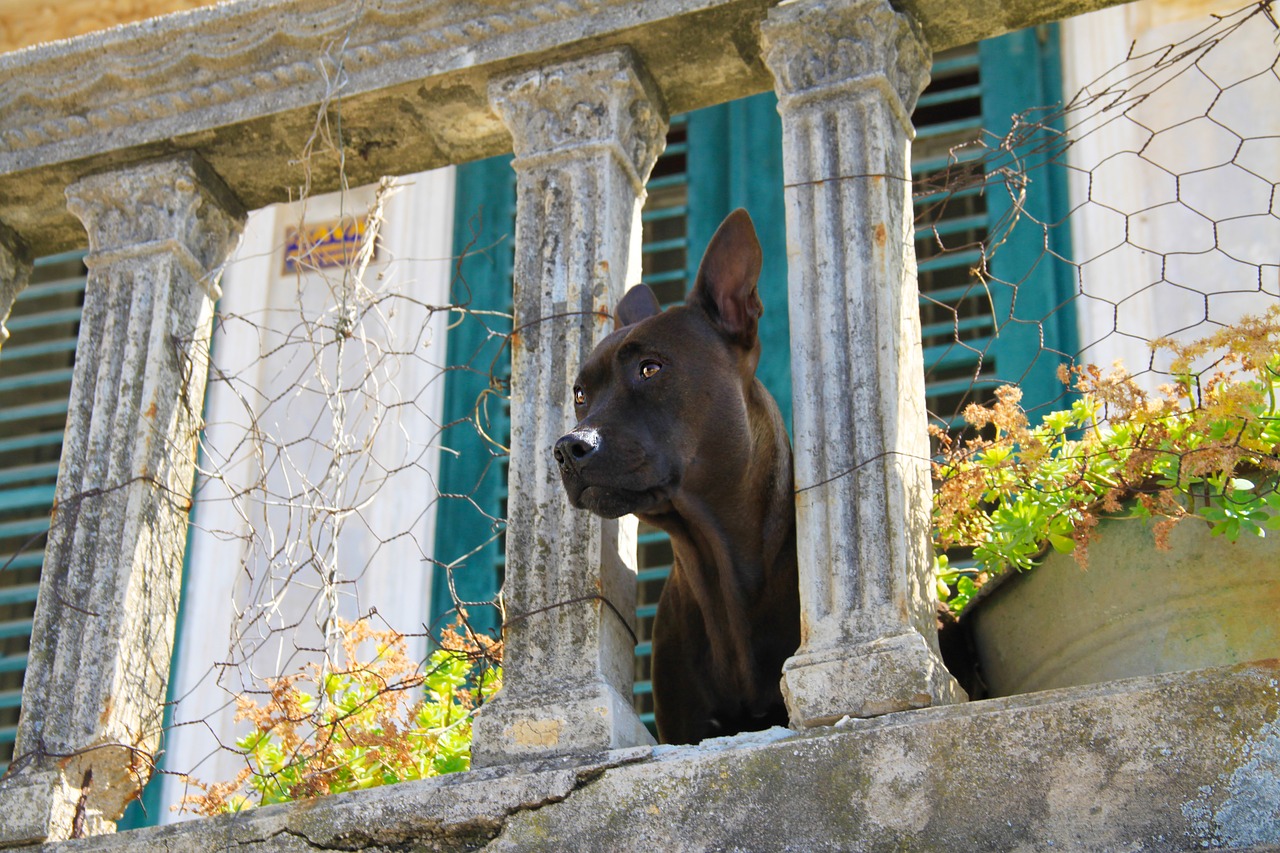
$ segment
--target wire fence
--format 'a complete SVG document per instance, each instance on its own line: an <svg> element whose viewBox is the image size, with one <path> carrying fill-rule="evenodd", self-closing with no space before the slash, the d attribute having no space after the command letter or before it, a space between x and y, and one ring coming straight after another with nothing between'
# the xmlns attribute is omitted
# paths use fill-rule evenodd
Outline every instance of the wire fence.
<svg viewBox="0 0 1280 853"><path fill-rule="evenodd" d="M1197 515L1230 539L1280 529L1276 475L1280 466L1280 135L1280 115L1268 105L1280 102L1280 32L1269 1L1189 27L1177 43L1132 44L1124 57L1065 102L1013 115L1011 129L953 148L946 168L925 178L919 191L930 257L968 251L977 256L964 286L941 300L924 292L925 312L944 316L950 324L934 364L960 363L959 389L930 410L935 456L935 537L939 596L959 613L988 579L1011 568L1029 570L1051 549L1073 554L1084 568L1100 521L1118 516L1152 518L1155 548L1165 547L1173 524ZM977 188L985 197L991 225L972 242L953 239L947 210Z"/></svg>
<svg viewBox="0 0 1280 853"><path fill-rule="evenodd" d="M990 133L951 149L948 166L917 181L918 225L929 232L919 245L923 258L977 250L965 290L942 301L925 294L926 309L950 319L946 347L970 353L978 363L958 404L933 409L935 423L952 427L969 401L990 398L995 384L989 365L1012 340L1027 341L1001 367L999 382L1039 385L1044 406L1067 396L1043 390L1060 365L1119 361L1148 389L1171 379L1171 357L1150 344L1169 337L1185 341L1264 309L1280 294L1280 220L1277 209L1279 116L1266 106L1277 102L1277 31L1271 4L1264 1L1198 25L1177 44L1130 45L1127 55L1061 105L1037 107L1014 115L1007 133ZM975 188L984 194L991 222L978 235L963 230L958 238L940 226Z"/></svg>
<svg viewBox="0 0 1280 853"><path fill-rule="evenodd" d="M506 450L485 422L486 398L505 394L487 346L461 357L448 346L451 331L466 323L501 348L511 324L509 315L470 305L447 244L433 257L395 256L397 241L386 234L386 214L401 193L422 195L422 189L389 179L369 191L305 200L287 209L298 224L249 223L267 238L262 249L250 239L224 274L226 296L217 317L192 520L184 637L210 626L204 649L184 648L175 675L165 767L177 779L257 781L282 790L317 792L318 756L353 737L362 712L370 730L409 724L420 703L386 704L421 692L433 673L452 667L452 659L428 663L444 637L450 651L496 665L501 653L485 632L471 629L470 614L498 600L465 602L453 575L466 571L468 552L444 561L435 543L453 533L452 548L468 534L437 529L443 504L462 504L472 516L470 554L499 537L502 518L476 498L477 485L446 488L441 479L442 458L468 451L501 459ZM443 397L454 373L484 377L486 389L465 411L449 421ZM222 785L188 790L206 812L236 800ZM452 600L429 607L434 572L449 577ZM478 682L454 684L461 708ZM359 782L326 780L333 791ZM293 768L306 756L308 769Z"/></svg>

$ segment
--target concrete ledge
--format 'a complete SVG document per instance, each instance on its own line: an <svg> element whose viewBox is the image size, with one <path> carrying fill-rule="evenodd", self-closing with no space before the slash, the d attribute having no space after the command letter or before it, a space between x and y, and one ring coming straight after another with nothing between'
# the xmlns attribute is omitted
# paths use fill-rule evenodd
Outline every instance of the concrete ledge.
<svg viewBox="0 0 1280 853"><path fill-rule="evenodd" d="M448 778L266 808L240 815L35 848L60 851L207 850L602 850L1179 850L1280 845L1280 660L1175 674L894 714L798 734L778 730L690 747L633 748L596 757L476 771Z"/></svg>
<svg viewBox="0 0 1280 853"><path fill-rule="evenodd" d="M624 45L636 52L673 112L681 112L766 90L772 82L760 58L759 23L776 0L500 0L442 3L435 0L387 0L357 4L342 0L235 0L0 55L0 220L27 241L38 255L73 247L84 240L78 226L65 210L62 189L87 173L181 150L197 150L250 209L289 199L288 188L301 185L305 173L297 162L316 127L317 112L341 108L346 175L352 185L510 151L510 140L486 100L489 81L506 73ZM945 0L909 0L903 4L920 19L934 50L1116 3L1112 0L998 0L961 4ZM313 193L339 186L333 158L317 157L310 165Z"/></svg>

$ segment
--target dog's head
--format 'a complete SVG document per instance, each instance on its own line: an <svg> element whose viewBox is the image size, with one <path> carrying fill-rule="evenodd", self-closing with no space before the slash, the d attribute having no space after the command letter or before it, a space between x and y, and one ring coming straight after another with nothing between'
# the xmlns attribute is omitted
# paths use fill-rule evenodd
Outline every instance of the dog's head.
<svg viewBox="0 0 1280 853"><path fill-rule="evenodd" d="M626 514L655 515L670 512L682 495L696 495L702 500L714 500L716 491L731 491L735 457L751 452L750 393L759 356L758 323L763 308L756 289L763 256L750 216L738 209L727 217L710 242L686 304L662 311L652 291L645 284L632 287L615 308L616 329L594 349L582 368L572 390L578 426L558 440L553 450L570 503L610 519Z"/></svg>

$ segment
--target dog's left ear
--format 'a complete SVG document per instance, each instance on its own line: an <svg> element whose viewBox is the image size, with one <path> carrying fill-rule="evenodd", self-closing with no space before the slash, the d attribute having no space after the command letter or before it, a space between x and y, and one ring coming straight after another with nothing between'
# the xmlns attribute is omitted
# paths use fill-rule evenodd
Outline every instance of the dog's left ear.
<svg viewBox="0 0 1280 853"><path fill-rule="evenodd" d="M615 318L616 328L621 328L634 324L662 312L656 296L648 285L641 283L633 286L626 292L615 308Z"/></svg>
<svg viewBox="0 0 1280 853"><path fill-rule="evenodd" d="M758 322L764 308L757 292L757 283L762 267L762 250L751 219L745 210L737 209L728 215L712 238L703 257L694 286L688 298L688 304L701 306L717 326L735 343L751 349L756 343Z"/></svg>

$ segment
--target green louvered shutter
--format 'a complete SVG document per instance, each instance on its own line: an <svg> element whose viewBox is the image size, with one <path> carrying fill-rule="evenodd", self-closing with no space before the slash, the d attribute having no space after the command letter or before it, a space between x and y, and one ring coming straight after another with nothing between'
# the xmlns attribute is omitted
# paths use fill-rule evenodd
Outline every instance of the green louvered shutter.
<svg viewBox="0 0 1280 853"><path fill-rule="evenodd" d="M83 252L37 259L28 288L19 295L7 324L12 336L0 352L0 767L6 766L12 757L33 617L66 420L77 337L85 286Z"/></svg>
<svg viewBox="0 0 1280 853"><path fill-rule="evenodd" d="M1069 300L1073 289L1068 264L1057 262L1045 250L1068 257L1070 236L1064 217L1068 208L1065 171L1060 165L1034 169L1022 219L1010 233L999 225L1012 213L1009 196L1002 186L974 181L966 188L916 196L917 251L928 408L939 425L958 427L966 403L988 401L995 386L1008 382L1023 385L1024 405L1029 409L1062 399L1062 387L1055 372L1077 349L1076 317ZM965 145L984 136L987 142L1008 132L1013 114L1062 101L1057 25L1021 31L937 54L931 83L916 106L912 172L918 186L938 184L940 175L982 169L983 146ZM987 287L970 271L982 261L982 245L995 228L1001 227L1000 247L991 258ZM1037 223L1058 223L1046 232Z"/></svg>
<svg viewBox="0 0 1280 853"><path fill-rule="evenodd" d="M1058 366L1068 362L1079 350L1078 320L1073 301L1076 285L1072 264L1059 259L1072 257L1066 166L1058 163L1044 164L1045 153L1030 153L1028 149L1060 150L1061 120L1054 120L1052 129L1030 136L1018 152L1027 165L1030 180L1020 223L1008 234L991 261L993 276L1004 284L993 291L996 313L1003 325L991 348L998 380L1023 387L1023 406L1034 413L1064 406L1065 387L1057 377ZM1018 68L1019 74L988 73L983 84L982 127L1000 137L1008 133L1013 115L1038 106L1052 106L1065 100L1062 88L1060 27L1051 23L978 43L979 65L985 69ZM988 217L993 224L1009 216L1011 204L1009 194L999 189L988 192ZM1016 304L1012 284L1018 284Z"/></svg>
<svg viewBox="0 0 1280 853"><path fill-rule="evenodd" d="M497 637L501 631L498 609L484 603L494 601L504 576L505 543L501 519L506 518L507 458L501 447L509 443L509 407L505 385L510 376L510 351L501 336L511 331L515 201L515 176L509 155L458 166L456 171L454 255L457 260L450 302L474 311L452 318L447 347L442 443L447 450L441 459L434 574L432 581L431 624L434 632L453 620L454 601L463 603L471 629Z"/></svg>
<svg viewBox="0 0 1280 853"><path fill-rule="evenodd" d="M979 246L988 234L987 195L978 184L964 189L916 195L915 204L918 226L916 237L922 334L926 372L926 396L929 412L950 424L976 390L995 382L995 363L988 355L997 326L986 292L969 272L982 259ZM930 86L920 97L914 117L918 131L913 146L912 175L918 187L940 179L936 176L969 168L981 153L978 148L956 148L979 138L982 126L982 93L979 52L975 44L942 52L935 57Z"/></svg>

